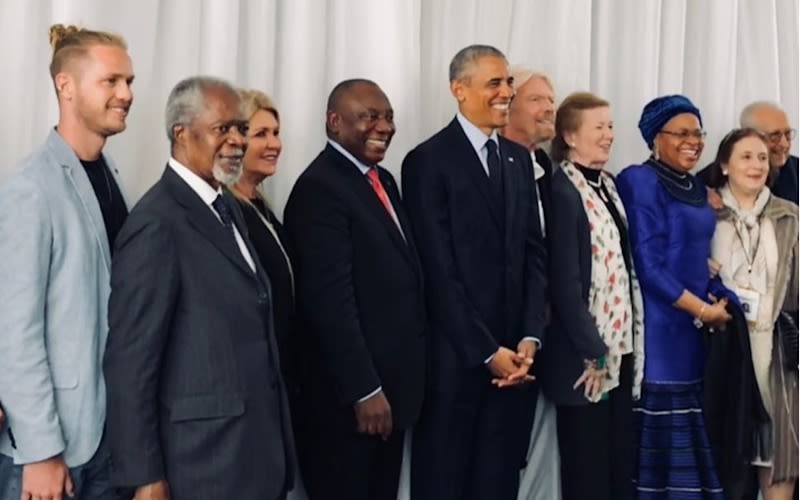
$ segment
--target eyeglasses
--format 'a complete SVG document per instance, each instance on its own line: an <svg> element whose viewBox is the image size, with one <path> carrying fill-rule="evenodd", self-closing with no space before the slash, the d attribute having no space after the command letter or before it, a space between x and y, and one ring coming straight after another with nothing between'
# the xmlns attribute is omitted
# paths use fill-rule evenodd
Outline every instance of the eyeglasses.
<svg viewBox="0 0 800 500"><path fill-rule="evenodd" d="M771 143L776 143L780 141L782 137L786 138L787 142L791 141L795 138L796 134L796 129L791 129L778 130L764 133L764 137Z"/></svg>
<svg viewBox="0 0 800 500"><path fill-rule="evenodd" d="M667 134L678 138L683 141L689 140L691 138L696 139L701 141L707 136L707 132L703 130L696 130L692 131L686 130L682 130L678 132L665 130L662 130L657 133Z"/></svg>

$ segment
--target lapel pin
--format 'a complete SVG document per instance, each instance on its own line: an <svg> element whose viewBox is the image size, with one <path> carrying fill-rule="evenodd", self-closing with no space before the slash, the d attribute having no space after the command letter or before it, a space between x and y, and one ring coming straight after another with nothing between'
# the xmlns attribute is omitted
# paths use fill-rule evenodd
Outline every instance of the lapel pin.
<svg viewBox="0 0 800 500"><path fill-rule="evenodd" d="M513 157L509 157L508 160L508 161L512 163L514 162L514 158Z"/></svg>

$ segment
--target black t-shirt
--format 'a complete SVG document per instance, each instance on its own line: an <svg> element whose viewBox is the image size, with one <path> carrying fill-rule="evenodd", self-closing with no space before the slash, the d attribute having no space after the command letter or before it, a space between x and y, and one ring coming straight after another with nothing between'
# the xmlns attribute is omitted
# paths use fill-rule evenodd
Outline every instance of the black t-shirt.
<svg viewBox="0 0 800 500"><path fill-rule="evenodd" d="M88 161L80 160L88 176L101 210L110 248L113 254L114 241L128 214L128 211L120 190L102 155L96 160Z"/></svg>

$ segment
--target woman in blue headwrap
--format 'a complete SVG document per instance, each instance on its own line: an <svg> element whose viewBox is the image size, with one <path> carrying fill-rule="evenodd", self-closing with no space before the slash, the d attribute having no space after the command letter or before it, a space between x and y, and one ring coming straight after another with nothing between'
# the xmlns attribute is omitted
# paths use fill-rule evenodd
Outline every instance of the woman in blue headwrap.
<svg viewBox="0 0 800 500"><path fill-rule="evenodd" d="M726 302L709 296L709 266L710 246L715 227L715 213L707 202L706 187L689 172L695 167L703 148L705 135L699 110L683 95L657 97L645 106L639 124L640 130L653 155L643 164L628 166L618 177L617 186L628 216L633 254L644 300L645 364L641 398L634 411L636 462L634 478L638 499L724 499L724 494L717 475L702 412L701 400L706 354L702 332L704 327L720 328L731 318L725 310Z"/></svg>

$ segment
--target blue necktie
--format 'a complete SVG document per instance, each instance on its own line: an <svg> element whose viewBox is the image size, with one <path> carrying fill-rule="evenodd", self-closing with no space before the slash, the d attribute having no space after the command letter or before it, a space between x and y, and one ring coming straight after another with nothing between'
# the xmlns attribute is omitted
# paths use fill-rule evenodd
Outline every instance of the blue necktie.
<svg viewBox="0 0 800 500"><path fill-rule="evenodd" d="M489 177L494 194L499 198L503 198L503 187L502 170L500 160L497 149L497 145L494 140L488 139L485 145L487 149L487 164L489 173Z"/></svg>
<svg viewBox="0 0 800 500"><path fill-rule="evenodd" d="M232 212L228 203L222 195L218 195L212 204L213 207L220 217L221 220L226 229L230 232L230 235L234 237L235 242L235 238Z"/></svg>

